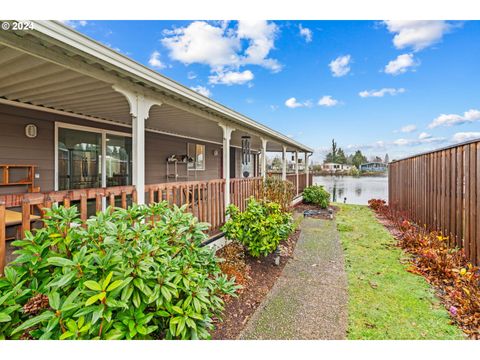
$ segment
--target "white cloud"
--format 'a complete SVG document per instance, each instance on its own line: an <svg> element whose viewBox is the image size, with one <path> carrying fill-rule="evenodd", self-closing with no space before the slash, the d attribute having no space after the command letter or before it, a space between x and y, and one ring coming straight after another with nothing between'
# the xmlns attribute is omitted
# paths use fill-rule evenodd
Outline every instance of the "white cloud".
<svg viewBox="0 0 480 360"><path fill-rule="evenodd" d="M309 100L308 100L304 102L298 102L296 98L295 97L291 97L285 101L285 105L290 108L307 107L312 107L313 105L311 101Z"/></svg>
<svg viewBox="0 0 480 360"><path fill-rule="evenodd" d="M318 101L318 105L328 107L332 107L338 104L340 102L329 95L325 95Z"/></svg>
<svg viewBox="0 0 480 360"><path fill-rule="evenodd" d="M424 140L432 137L431 136L431 135L425 132L421 132L423 133L420 133L418 137L420 140Z"/></svg>
<svg viewBox="0 0 480 360"><path fill-rule="evenodd" d="M295 108L304 106L302 105L304 104L297 102L297 101L295 97L291 97L285 101L285 105L290 108Z"/></svg>
<svg viewBox="0 0 480 360"><path fill-rule="evenodd" d="M249 70L246 70L242 72L231 71L225 72L219 72L214 75L209 76L209 83L214 84L234 85L235 84L244 84L254 79L253 73Z"/></svg>
<svg viewBox="0 0 480 360"><path fill-rule="evenodd" d="M359 96L363 98L368 97L382 97L387 94L394 96L395 95L406 92L404 88L383 88L379 90L366 90L359 92Z"/></svg>
<svg viewBox="0 0 480 360"><path fill-rule="evenodd" d="M351 69L349 65L351 61L351 55L344 55L346 56L341 56L330 62L329 65L331 71L333 76L336 77L340 77L344 76L349 73Z"/></svg>
<svg viewBox="0 0 480 360"><path fill-rule="evenodd" d="M458 132L460 133L455 133L452 138L452 141L456 143L459 143L475 139L480 139L480 132Z"/></svg>
<svg viewBox="0 0 480 360"><path fill-rule="evenodd" d="M198 85L198 86L191 87L191 89L202 95L210 98L212 95L211 91L207 88L203 86Z"/></svg>
<svg viewBox="0 0 480 360"><path fill-rule="evenodd" d="M415 60L413 54L401 54L396 59L391 61L385 66L384 71L385 73L393 75L397 75L402 74L406 72L410 69L411 70L420 64Z"/></svg>
<svg viewBox="0 0 480 360"><path fill-rule="evenodd" d="M235 74L247 74L239 71L239 67L250 65L258 65L275 72L281 71L282 66L277 60L269 57L270 52L274 49L274 43L278 28L273 22L261 21L238 21L237 27L229 27L228 22L210 23L203 21L194 21L187 26L164 31L164 38L160 41L168 49L170 58L188 65L194 63L209 65L213 74L213 82L218 77L223 79L223 75ZM246 81L225 83L230 84L235 83L240 84ZM220 81L215 83L224 83Z"/></svg>
<svg viewBox="0 0 480 360"><path fill-rule="evenodd" d="M191 71L190 70L187 74L187 78L190 80L192 80L196 78L197 78L197 74L195 72Z"/></svg>
<svg viewBox="0 0 480 360"><path fill-rule="evenodd" d="M299 32L302 37L304 37L305 41L308 43L312 41L313 34L311 30L308 28L304 28L300 23L299 28Z"/></svg>
<svg viewBox="0 0 480 360"><path fill-rule="evenodd" d="M158 51L154 51L150 56L149 61L148 60L149 65L155 68L161 69L165 68L165 65L161 62L160 58L160 54Z"/></svg>
<svg viewBox="0 0 480 360"><path fill-rule="evenodd" d="M467 111L462 115L456 114L442 114L433 120L428 126L430 128L434 128L440 126L450 126L459 125L467 123L472 123L476 121L480 121L480 111L475 109L471 109Z"/></svg>
<svg viewBox="0 0 480 360"><path fill-rule="evenodd" d="M271 111L275 111L280 107L277 105L270 105L270 109Z"/></svg>
<svg viewBox="0 0 480 360"><path fill-rule="evenodd" d="M451 29L452 25L445 21L423 21L409 20L405 21L397 20L392 20L388 21L384 21L390 33L395 33L393 40L393 42L396 48L401 49L409 47L416 51L421 50L440 41L445 33L446 33Z"/></svg>
<svg viewBox="0 0 480 360"><path fill-rule="evenodd" d="M413 132L417 130L417 126L412 124L410 124L408 125L404 126L399 130L404 133L409 133Z"/></svg>
<svg viewBox="0 0 480 360"><path fill-rule="evenodd" d="M420 137L417 139L407 139L401 138L396 140L392 143L393 145L402 146L416 146L424 144L443 142L446 140L444 137L432 137L426 133L427 137Z"/></svg>
<svg viewBox="0 0 480 360"><path fill-rule="evenodd" d="M61 20L59 21L65 25L66 25L75 29L79 27L84 27L89 23L85 20Z"/></svg>

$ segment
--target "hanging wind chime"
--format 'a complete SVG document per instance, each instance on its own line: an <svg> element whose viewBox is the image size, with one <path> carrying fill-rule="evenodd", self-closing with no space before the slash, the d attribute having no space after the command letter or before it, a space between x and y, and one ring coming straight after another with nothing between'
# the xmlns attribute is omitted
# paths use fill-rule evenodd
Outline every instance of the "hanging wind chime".
<svg viewBox="0 0 480 360"><path fill-rule="evenodd" d="M249 164L251 160L250 141L251 137L249 136L242 136L242 163L243 165L247 165Z"/></svg>

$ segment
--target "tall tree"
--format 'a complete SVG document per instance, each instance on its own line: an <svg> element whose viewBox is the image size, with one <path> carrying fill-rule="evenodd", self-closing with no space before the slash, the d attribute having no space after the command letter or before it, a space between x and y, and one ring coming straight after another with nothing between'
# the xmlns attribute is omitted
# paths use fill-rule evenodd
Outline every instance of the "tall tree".
<svg viewBox="0 0 480 360"><path fill-rule="evenodd" d="M336 158L337 161L336 162L340 164L345 164L347 163L347 159L345 154L343 150L344 149L338 148Z"/></svg>
<svg viewBox="0 0 480 360"><path fill-rule="evenodd" d="M332 158L332 162L336 162L337 152L337 144L333 138L332 141L332 152L331 150Z"/></svg>
<svg viewBox="0 0 480 360"><path fill-rule="evenodd" d="M357 150L353 156L352 160L352 164L359 168L362 163L366 163L367 162L367 158L364 156L360 150Z"/></svg>

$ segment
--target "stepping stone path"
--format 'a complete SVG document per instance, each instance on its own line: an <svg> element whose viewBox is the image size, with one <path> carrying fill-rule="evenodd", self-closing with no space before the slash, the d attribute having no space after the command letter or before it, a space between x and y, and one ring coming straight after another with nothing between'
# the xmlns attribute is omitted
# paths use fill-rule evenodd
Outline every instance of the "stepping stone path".
<svg viewBox="0 0 480 360"><path fill-rule="evenodd" d="M296 246L293 257L285 267L277 282L252 317L238 338L242 339L345 339L347 327L347 277L345 272L343 252L336 227L336 221L306 218L301 221L301 234Z"/></svg>

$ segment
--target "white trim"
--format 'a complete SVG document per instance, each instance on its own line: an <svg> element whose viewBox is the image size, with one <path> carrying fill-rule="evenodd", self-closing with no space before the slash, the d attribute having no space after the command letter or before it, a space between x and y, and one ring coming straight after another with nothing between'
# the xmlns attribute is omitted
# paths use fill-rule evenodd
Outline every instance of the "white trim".
<svg viewBox="0 0 480 360"><path fill-rule="evenodd" d="M23 108L48 113L52 113L77 119L81 119L108 125L128 128L128 129L132 130L132 125L98 118L69 112L30 104L0 98L0 104L3 104L15 107ZM209 140L170 132L146 127L145 131L153 133L156 133L172 137L186 139L203 142L222 146L224 144L220 141ZM231 147L240 148L242 146L232 145ZM73 124L66 123L59 121L59 123L73 125ZM272 152L279 152L277 151L269 151Z"/></svg>
<svg viewBox="0 0 480 360"><path fill-rule="evenodd" d="M102 168L101 181L101 186L106 188L106 140L107 134L128 137L132 137L132 133L126 133L115 131L111 131L107 129L103 129L87 126L80 125L61 122L55 121L54 132L54 190L58 192L59 186L59 180L58 182L59 171L58 167L59 163L58 154L58 131L60 128L65 129L69 129L89 132L94 133L101 134L102 138L102 154L101 158L102 164L101 163Z"/></svg>

